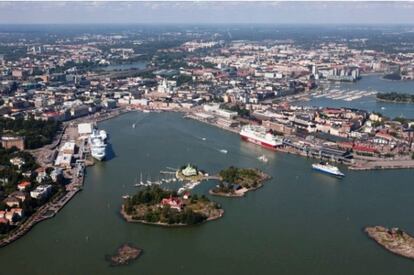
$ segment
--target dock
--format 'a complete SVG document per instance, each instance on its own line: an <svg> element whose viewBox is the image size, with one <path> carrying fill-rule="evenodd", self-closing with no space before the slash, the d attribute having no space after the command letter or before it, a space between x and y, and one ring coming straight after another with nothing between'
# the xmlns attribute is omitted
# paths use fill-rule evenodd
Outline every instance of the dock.
<svg viewBox="0 0 414 275"><path fill-rule="evenodd" d="M414 167L414 160L382 160L384 161L378 160L380 161L373 161L362 163L357 164L349 167L350 170L362 171L369 170L375 170L396 169L413 169Z"/></svg>

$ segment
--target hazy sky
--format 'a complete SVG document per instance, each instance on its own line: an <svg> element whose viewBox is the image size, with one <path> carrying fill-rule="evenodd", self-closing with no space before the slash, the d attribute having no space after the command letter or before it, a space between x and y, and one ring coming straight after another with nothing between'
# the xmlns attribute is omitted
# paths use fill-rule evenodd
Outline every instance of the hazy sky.
<svg viewBox="0 0 414 275"><path fill-rule="evenodd" d="M189 2L168 1L164 2L105 2L101 1L89 2L13 2L0 2L0 24L43 23L313 23L336 24L346 23L359 24L375 23L390 24L414 24L414 2L282 2L207 2L203 1Z"/></svg>

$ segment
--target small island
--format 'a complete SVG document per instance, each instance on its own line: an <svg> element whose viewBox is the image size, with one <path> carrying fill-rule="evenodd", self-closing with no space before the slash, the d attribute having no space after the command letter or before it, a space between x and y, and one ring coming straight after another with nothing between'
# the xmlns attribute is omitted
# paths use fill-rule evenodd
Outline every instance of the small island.
<svg viewBox="0 0 414 275"><path fill-rule="evenodd" d="M106 256L106 260L109 261L111 266L115 266L126 265L137 259L141 254L142 253L142 249L133 246L129 244L124 244L117 249L117 253L114 255L110 255Z"/></svg>
<svg viewBox="0 0 414 275"><path fill-rule="evenodd" d="M381 226L376 226L372 227L366 227L365 230L366 233L379 244L389 251L401 256L409 258L414 259L414 238L398 228L393 228L389 229Z"/></svg>
<svg viewBox="0 0 414 275"><path fill-rule="evenodd" d="M190 164L186 165L188 166L183 166L178 170L176 172L176 178L183 181L189 181L194 182L201 181L204 177L204 173L198 169L198 167L194 165Z"/></svg>
<svg viewBox="0 0 414 275"><path fill-rule="evenodd" d="M187 192L180 196L174 191L165 190L157 186L151 186L139 191L136 195L126 198L121 210L122 216L129 222L136 222L164 226L186 226L199 224L208 221L214 220L222 217L224 212L218 204L210 201L206 196L191 195Z"/></svg>
<svg viewBox="0 0 414 275"><path fill-rule="evenodd" d="M261 171L257 169L247 168L237 168L232 166L228 168L223 170L219 173L221 180L219 184L214 188L209 191L210 194L219 196L232 197L240 197L244 196L246 192L260 188L266 180L270 179L270 176Z"/></svg>

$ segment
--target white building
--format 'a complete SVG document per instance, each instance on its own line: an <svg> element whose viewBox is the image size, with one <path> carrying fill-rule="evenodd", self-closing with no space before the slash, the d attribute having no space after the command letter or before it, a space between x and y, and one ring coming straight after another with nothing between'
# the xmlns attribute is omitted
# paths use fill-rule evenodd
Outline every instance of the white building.
<svg viewBox="0 0 414 275"><path fill-rule="evenodd" d="M220 105L218 104L205 104L203 107L204 111L216 114L218 116L228 119L232 119L236 117L238 115L237 112L232 111L224 109L220 109Z"/></svg>
<svg viewBox="0 0 414 275"><path fill-rule="evenodd" d="M71 166L73 155L71 154L59 154L56 159L55 161L55 165L61 167L68 168L72 167Z"/></svg>
<svg viewBox="0 0 414 275"><path fill-rule="evenodd" d="M192 166L189 164L181 171L183 175L187 177L194 176L198 174L197 169Z"/></svg>
<svg viewBox="0 0 414 275"><path fill-rule="evenodd" d="M11 164L15 166L19 169L21 168L21 166L25 164L25 162L22 158L18 157L13 157L15 158L12 158L9 160Z"/></svg>
<svg viewBox="0 0 414 275"><path fill-rule="evenodd" d="M218 104L205 104L203 107L204 111L209 112L213 112L217 111L220 107L220 105Z"/></svg>
<svg viewBox="0 0 414 275"><path fill-rule="evenodd" d="M216 112L217 115L227 119L232 119L236 117L237 117L238 113L237 112L223 109L218 109Z"/></svg>
<svg viewBox="0 0 414 275"><path fill-rule="evenodd" d="M50 185L39 185L36 189L30 192L30 195L32 198L39 199L45 198L49 196L52 190L52 186Z"/></svg>
<svg viewBox="0 0 414 275"><path fill-rule="evenodd" d="M76 145L74 141L69 141L71 142L65 142L61 148L60 147L60 152L62 152L64 154L74 154L75 152L75 147Z"/></svg>
<svg viewBox="0 0 414 275"><path fill-rule="evenodd" d="M81 123L79 124L78 125L78 131L79 135L87 135L91 134L93 129L93 125L90 123Z"/></svg>

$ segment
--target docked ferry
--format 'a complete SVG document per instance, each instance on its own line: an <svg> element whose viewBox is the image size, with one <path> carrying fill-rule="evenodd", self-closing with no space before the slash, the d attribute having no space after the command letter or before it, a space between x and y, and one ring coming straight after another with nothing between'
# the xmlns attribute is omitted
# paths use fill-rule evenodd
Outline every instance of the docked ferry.
<svg viewBox="0 0 414 275"><path fill-rule="evenodd" d="M102 130L98 131L97 129L94 129L89 138L89 142L91 151L91 156L100 161L104 160L106 156L106 143L107 135L106 131Z"/></svg>
<svg viewBox="0 0 414 275"><path fill-rule="evenodd" d="M319 163L312 164L312 168L319 171L332 175L339 177L343 177L346 175L338 169L338 167L328 164L330 163L325 162L321 162Z"/></svg>
<svg viewBox="0 0 414 275"><path fill-rule="evenodd" d="M255 125L245 125L247 126L243 126L240 132L240 135L242 139L268 148L274 148L283 144L283 138L279 136L274 135L266 130L264 127Z"/></svg>

